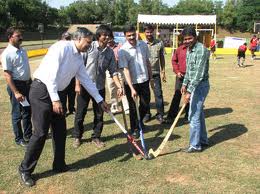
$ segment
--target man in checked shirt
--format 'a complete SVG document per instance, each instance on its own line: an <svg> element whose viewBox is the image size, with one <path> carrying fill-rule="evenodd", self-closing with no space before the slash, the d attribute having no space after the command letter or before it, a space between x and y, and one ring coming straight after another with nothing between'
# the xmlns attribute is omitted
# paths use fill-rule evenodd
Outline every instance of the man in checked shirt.
<svg viewBox="0 0 260 194"><path fill-rule="evenodd" d="M185 150L187 153L200 152L204 146L208 146L208 140L207 136L203 106L204 103L210 88L208 79L209 77L208 71L209 69L209 51L202 44L197 41L197 37L195 29L189 26L182 31L182 35L184 39L183 43L187 46L188 50L187 51L186 62L187 68L183 83L181 90L182 94L184 94L184 102L186 103L190 102L189 120L190 122L190 143L189 147Z"/></svg>

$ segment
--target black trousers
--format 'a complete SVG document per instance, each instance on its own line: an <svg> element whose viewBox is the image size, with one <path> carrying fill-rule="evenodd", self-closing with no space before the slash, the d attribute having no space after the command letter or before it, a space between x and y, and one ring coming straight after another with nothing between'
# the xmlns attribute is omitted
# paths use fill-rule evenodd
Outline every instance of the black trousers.
<svg viewBox="0 0 260 194"><path fill-rule="evenodd" d="M144 125L142 121L146 113L148 113L150 101L150 94L149 81L146 81L146 82L138 84L133 84L133 86L137 93L139 97L139 110L141 123L144 127ZM125 85L125 92L128 100L129 106L129 110L130 112L129 116L130 118L130 122L131 132L134 132L137 128L138 130L138 123L137 112L134 100L131 95L131 91L129 86L127 85Z"/></svg>
<svg viewBox="0 0 260 194"><path fill-rule="evenodd" d="M76 95L75 88L75 77L73 78L72 79L70 83L63 92L64 92L66 97L65 98L62 105L63 107L64 113L68 112L67 111L67 110L71 113L75 111L75 99ZM67 99L68 101L68 109L67 106Z"/></svg>
<svg viewBox="0 0 260 194"><path fill-rule="evenodd" d="M100 138L103 128L103 116L104 112L100 105L96 103L95 99L89 94L83 86L81 86L81 91L80 95L77 96L77 105L75 118L74 123L74 129L72 133L73 137L76 138L82 138L82 137L84 130L84 124L83 126L85 115L86 117L88 107L90 100L92 100L94 116L94 124L93 129L92 138ZM103 90L99 90L99 94L105 99L105 89L101 89Z"/></svg>
<svg viewBox="0 0 260 194"><path fill-rule="evenodd" d="M175 92L172 99L169 111L168 112L167 119L173 119L177 116L179 109L179 107L182 95L181 93L181 89L183 81L184 78L180 78L176 76L175 88ZM185 117L188 117L189 109L189 104L187 104L185 108Z"/></svg>
<svg viewBox="0 0 260 194"><path fill-rule="evenodd" d="M41 154L47 137L50 126L52 127L53 150L54 154L53 169L60 169L64 168L65 164L65 153L66 131L66 121L64 115L59 115L53 112L53 106L46 87L43 83L38 80L34 80L31 86L29 97L30 98L32 113L32 120L34 128L33 134L30 139L28 146L25 153L24 159L21 164L19 169L23 172L30 174L34 171L35 167ZM59 92L60 100L63 101L64 99L62 92Z"/></svg>

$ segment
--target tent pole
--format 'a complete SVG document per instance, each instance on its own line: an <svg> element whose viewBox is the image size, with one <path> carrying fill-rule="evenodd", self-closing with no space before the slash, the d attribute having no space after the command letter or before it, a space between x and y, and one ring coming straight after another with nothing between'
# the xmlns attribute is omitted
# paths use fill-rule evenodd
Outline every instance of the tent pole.
<svg viewBox="0 0 260 194"><path fill-rule="evenodd" d="M175 40L176 43L175 47L177 50L178 46L178 34L177 34L175 35L176 41ZM179 27L177 22L176 27L176 32L178 33L178 27Z"/></svg>
<svg viewBox="0 0 260 194"><path fill-rule="evenodd" d="M159 24L156 24L156 39L158 39L159 28Z"/></svg>

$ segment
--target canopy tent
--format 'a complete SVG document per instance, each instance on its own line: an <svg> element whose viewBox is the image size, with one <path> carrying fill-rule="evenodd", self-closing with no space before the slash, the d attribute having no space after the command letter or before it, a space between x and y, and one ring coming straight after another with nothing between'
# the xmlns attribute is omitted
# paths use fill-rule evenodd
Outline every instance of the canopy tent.
<svg viewBox="0 0 260 194"><path fill-rule="evenodd" d="M177 35L180 30L179 25L195 25L197 33L199 31L206 31L204 30L212 31L212 35L214 35L214 39L216 40L216 15L148 15L138 14L137 29L138 33L139 31L139 24L156 24L157 28L157 33L155 34L158 34L158 26L161 25L174 25L175 27L173 31L173 35ZM214 29L198 29L198 25L214 25ZM176 36L174 37L173 38L173 47L176 48L178 47L178 37Z"/></svg>
<svg viewBox="0 0 260 194"><path fill-rule="evenodd" d="M148 15L138 14L138 23L155 24L171 25L182 24L196 24L216 24L216 15Z"/></svg>

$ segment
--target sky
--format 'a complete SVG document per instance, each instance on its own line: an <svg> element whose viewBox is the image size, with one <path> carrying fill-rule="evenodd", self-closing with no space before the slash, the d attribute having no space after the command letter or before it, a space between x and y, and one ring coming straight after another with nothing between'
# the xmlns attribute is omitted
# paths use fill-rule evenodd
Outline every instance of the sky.
<svg viewBox="0 0 260 194"><path fill-rule="evenodd" d="M60 6L67 6L71 3L75 1L76 0L45 0L51 7L60 8ZM177 3L178 3L179 0L163 0L164 5L165 4L167 4L171 7ZM137 1L139 0L134 0Z"/></svg>

